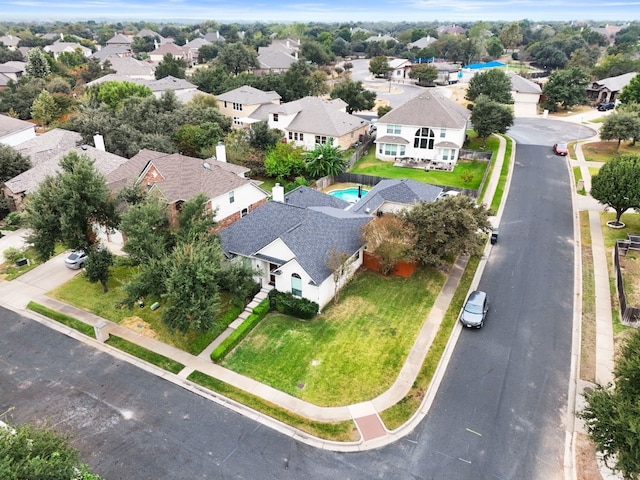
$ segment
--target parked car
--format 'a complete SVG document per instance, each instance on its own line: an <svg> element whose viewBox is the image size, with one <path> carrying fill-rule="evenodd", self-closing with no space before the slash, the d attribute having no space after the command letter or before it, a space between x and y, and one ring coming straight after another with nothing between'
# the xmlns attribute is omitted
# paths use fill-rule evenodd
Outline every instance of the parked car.
<svg viewBox="0 0 640 480"><path fill-rule="evenodd" d="M68 268L76 270L83 268L85 264L88 257L87 253L83 250L75 250L70 253L65 259L65 264Z"/></svg>
<svg viewBox="0 0 640 480"><path fill-rule="evenodd" d="M568 149L567 144L563 143L555 143L553 147L553 151L556 155L565 156L568 154Z"/></svg>
<svg viewBox="0 0 640 480"><path fill-rule="evenodd" d="M615 103L613 102L603 102L599 104L598 103L597 110L600 111L607 111L615 108Z"/></svg>
<svg viewBox="0 0 640 480"><path fill-rule="evenodd" d="M474 328L479 328L483 327L487 312L488 312L489 306L487 295L484 291L476 291L471 292L465 304L459 320L465 327Z"/></svg>
<svg viewBox="0 0 640 480"><path fill-rule="evenodd" d="M436 199L446 198L449 197L454 197L460 194L460 191L454 190L446 190L448 191L443 191L438 195Z"/></svg>

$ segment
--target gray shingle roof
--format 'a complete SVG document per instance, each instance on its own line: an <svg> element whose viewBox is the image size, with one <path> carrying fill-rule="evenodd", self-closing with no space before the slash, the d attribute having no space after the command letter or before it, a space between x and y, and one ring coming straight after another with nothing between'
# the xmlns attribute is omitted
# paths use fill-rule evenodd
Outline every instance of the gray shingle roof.
<svg viewBox="0 0 640 480"><path fill-rule="evenodd" d="M33 166L39 163L68 150L73 147L77 146L81 141L82 137L79 133L59 128L55 128L13 147L13 148L23 155L29 157Z"/></svg>
<svg viewBox="0 0 640 480"><path fill-rule="evenodd" d="M116 34L110 39L105 43L108 45L129 45L134 41L128 37L122 34L118 33L119 34Z"/></svg>
<svg viewBox="0 0 640 480"><path fill-rule="evenodd" d="M274 100L278 101L282 98L276 91L270 91L266 92L253 87L251 86L245 85L221 94L217 96L217 99L223 101L240 103L244 105L253 105L269 103L273 103Z"/></svg>
<svg viewBox="0 0 640 480"><path fill-rule="evenodd" d="M325 206L340 209L345 209L351 205L350 203L333 196L321 192L305 186L300 186L285 195L285 203L304 208Z"/></svg>
<svg viewBox="0 0 640 480"><path fill-rule="evenodd" d="M522 93L541 94L542 92L541 87L537 84L513 72L507 72L511 82L512 91Z"/></svg>
<svg viewBox="0 0 640 480"><path fill-rule="evenodd" d="M278 238L293 252L296 260L317 286L330 276L331 272L325 263L330 250L354 254L362 245L359 235L361 227L372 219L367 215L358 215L337 209L325 208L321 211L291 205L274 201L270 201L221 231L220 236L223 249L227 255L237 254L249 257L254 256L263 248Z"/></svg>
<svg viewBox="0 0 640 480"><path fill-rule="evenodd" d="M90 58L95 58L102 62L107 59L111 56L124 56L132 54L129 46L121 44L109 44L99 50L98 50L91 55Z"/></svg>
<svg viewBox="0 0 640 480"><path fill-rule="evenodd" d="M637 74L637 72L630 72L618 76L602 79L592 83L592 89L597 89L606 88L612 92L617 92L622 90Z"/></svg>
<svg viewBox="0 0 640 480"><path fill-rule="evenodd" d="M35 125L32 123L22 120L5 115L0 115L0 138L6 137L6 136L29 129L29 128L34 129Z"/></svg>
<svg viewBox="0 0 640 480"><path fill-rule="evenodd" d="M460 128L465 128L470 114L468 110L457 103L432 91L426 91L389 112L378 120L378 124L387 124L406 125L420 127Z"/></svg>
<svg viewBox="0 0 640 480"><path fill-rule="evenodd" d="M390 202L404 204L409 206L422 201L429 202L434 201L442 191L443 189L434 185L422 183L408 179L385 179L380 182L373 188L352 207L350 211L359 212L373 213L385 202Z"/></svg>
<svg viewBox="0 0 640 480"><path fill-rule="evenodd" d="M117 75L134 76L153 76L155 68L151 63L138 60L132 57L127 57L112 56L108 57L111 67L115 71Z"/></svg>
<svg viewBox="0 0 640 480"><path fill-rule="evenodd" d="M259 54L258 59L261 69L285 69L290 68L292 64L298 61L298 59L291 55L285 52L279 51L270 51Z"/></svg>
<svg viewBox="0 0 640 480"><path fill-rule="evenodd" d="M127 159L83 144L83 146L71 148L50 158L39 163L28 170L8 181L4 184L14 193L28 193L37 188L40 183L48 176L54 175L60 170L59 161L67 154L74 151L79 155L85 155L93 160L97 171L106 176L111 172L127 161Z"/></svg>

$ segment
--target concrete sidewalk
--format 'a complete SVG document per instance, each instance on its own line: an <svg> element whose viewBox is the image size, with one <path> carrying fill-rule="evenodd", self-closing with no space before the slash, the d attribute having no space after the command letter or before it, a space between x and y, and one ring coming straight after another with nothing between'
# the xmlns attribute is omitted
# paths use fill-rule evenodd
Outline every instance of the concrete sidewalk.
<svg viewBox="0 0 640 480"><path fill-rule="evenodd" d="M386 392L367 402L339 407L320 407L299 399L213 363L207 354L195 356L130 329L44 295L48 291L67 280L77 273L64 268L62 256L24 275L19 281L0 284L0 302L12 309L24 310L29 300L83 321L95 327L98 340L94 340L30 311L21 312L98 348L123 358L180 386L220 403L311 445L338 451L355 451L376 448L393 442L409 434L428 412L461 328L457 322L435 376L419 410L409 422L392 432L387 431L378 414L395 404L407 395L418 374L461 280L468 259L460 256L452 267L447 279L420 331L395 382ZM346 443L321 440L275 420L191 382L186 378L194 371L201 372L311 420L325 422L353 420L360 431L361 441ZM184 365L182 371L175 375L106 345L100 341L110 335L117 336ZM486 190L485 198L491 199L496 191L503 163L506 146L505 138L500 137L499 151ZM488 242L471 287L477 286L492 246ZM492 219L495 227L499 224L500 208L498 216ZM215 342L204 350L209 353L215 346Z"/></svg>

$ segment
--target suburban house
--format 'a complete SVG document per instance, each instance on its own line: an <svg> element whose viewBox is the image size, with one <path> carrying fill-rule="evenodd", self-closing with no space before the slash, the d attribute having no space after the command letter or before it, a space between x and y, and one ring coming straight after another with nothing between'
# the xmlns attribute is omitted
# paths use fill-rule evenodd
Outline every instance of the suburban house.
<svg viewBox="0 0 640 480"><path fill-rule="evenodd" d="M203 38L196 38L186 43L183 48L187 51L192 64L196 64L199 63L199 50L202 46L207 45L211 45L212 43L208 41Z"/></svg>
<svg viewBox="0 0 640 480"><path fill-rule="evenodd" d="M8 87L9 82L17 82L19 78L23 75L24 71L24 62L13 61L0 64L0 89ZM23 64L20 66L17 64Z"/></svg>
<svg viewBox="0 0 640 480"><path fill-rule="evenodd" d="M290 292L294 295L316 302L322 309L333 297L337 289L341 288L362 263L364 245L359 235L361 227L371 220L371 216L325 205L321 199L318 206L313 205L299 206L286 199L305 195L297 195L295 190L285 197L281 186L276 185L273 190L273 199L219 232L222 247L227 257L239 261L248 261L260 272L255 279L264 287L271 286L282 292ZM335 281L332 269L328 267L333 256L347 255L345 272Z"/></svg>
<svg viewBox="0 0 640 480"><path fill-rule="evenodd" d="M19 43L21 39L19 37L15 36L8 34L10 35L6 35L0 36L0 43L2 44L10 50L13 51L17 50L18 46Z"/></svg>
<svg viewBox="0 0 640 480"><path fill-rule="evenodd" d="M92 54L92 50L78 43L74 42L68 42L58 41L50 45L45 46L43 50L48 53L52 54L56 60L62 53L74 53L79 52L83 57L87 58Z"/></svg>
<svg viewBox="0 0 640 480"><path fill-rule="evenodd" d="M209 32L205 34L204 39L211 43L220 42L224 43L226 42L225 38L221 35L220 35L219 31L215 31L217 32Z"/></svg>
<svg viewBox="0 0 640 480"><path fill-rule="evenodd" d="M437 39L428 35L426 37L422 37L419 39L413 42L411 42L407 44L407 48L408 50L415 49L423 49L427 47L431 44L437 41Z"/></svg>
<svg viewBox="0 0 640 480"><path fill-rule="evenodd" d="M159 46L154 50L149 53L149 60L155 63L160 63L163 59L165 55L170 54L175 58L184 60L188 65L192 63L191 51L188 48L186 49L171 42L167 42Z"/></svg>
<svg viewBox="0 0 640 480"><path fill-rule="evenodd" d="M456 164L460 150L464 144L470 112L459 104L431 90L426 90L421 94L389 112L377 121L376 158L383 160L394 160L400 159L415 163L421 162L451 168Z"/></svg>
<svg viewBox="0 0 640 480"><path fill-rule="evenodd" d="M150 88L153 94L156 98L160 98L163 93L170 90L174 92L179 101L186 103L192 99L196 95L209 95L204 92L198 90L196 85L192 84L186 80L168 76L158 80L142 78L116 74L109 74L94 80L86 84L86 88L96 85L111 81L124 81L146 86Z"/></svg>
<svg viewBox="0 0 640 480"><path fill-rule="evenodd" d="M381 215L387 213L397 213L418 203L423 202L434 202L444 190L440 187L408 179L384 179L377 184L350 208L350 211L372 215Z"/></svg>
<svg viewBox="0 0 640 480"><path fill-rule="evenodd" d="M245 85L219 95L217 97L218 108L222 114L232 119L232 126L235 128L242 128L248 126L243 123L242 118L251 116L257 109L263 105L279 105L281 97L277 92L273 91L265 92L250 86Z"/></svg>
<svg viewBox="0 0 640 480"><path fill-rule="evenodd" d="M412 63L410 60L404 59L393 59L388 62L390 70L389 75L390 80L402 80L408 77L409 72L411 71Z"/></svg>
<svg viewBox="0 0 640 480"><path fill-rule="evenodd" d="M115 57L128 57L132 55L131 49L129 45L117 44L111 44L103 47L92 54L90 58L96 59L102 63L106 60Z"/></svg>
<svg viewBox="0 0 640 480"><path fill-rule="evenodd" d="M537 116L537 106L539 102L542 91L541 87L536 83L513 72L506 72L511 82L511 92L514 99L514 116L518 118L525 117L533 117Z"/></svg>
<svg viewBox="0 0 640 480"><path fill-rule="evenodd" d="M34 164L32 168L6 182L3 188L3 196L8 199L11 209L21 211L24 207L24 199L31 192L37 189L40 184L46 177L55 175L60 169L59 162L66 155L74 151L79 155L86 155L94 161L95 168L102 174L106 175L127 161L125 158L88 145L72 147L47 159Z"/></svg>
<svg viewBox="0 0 640 480"><path fill-rule="evenodd" d="M590 84L587 88L587 97L596 103L607 102L614 102L619 94L625 86L629 84L632 79L637 75L637 72L630 72L624 74L595 81Z"/></svg>
<svg viewBox="0 0 640 480"><path fill-rule="evenodd" d="M286 73L291 67L291 65L298 61L297 57L285 52L277 50L262 52L258 56L259 68L251 70L253 73L257 75L272 73Z"/></svg>
<svg viewBox="0 0 640 480"><path fill-rule="evenodd" d="M106 46L114 46L112 45L122 46L126 47L130 49L133 40L127 36L123 34L117 33L113 37L106 41Z"/></svg>
<svg viewBox="0 0 640 480"><path fill-rule="evenodd" d="M249 117L239 118L244 123L253 123L263 120L267 120L269 127L283 132L285 140L302 147L308 151L312 150L319 144L324 144L332 139L333 145L345 150L349 148L355 143L362 142L367 132L369 122L359 117L346 113L346 104L342 99L325 100L318 97L308 96L301 99L283 104L264 104L253 112Z"/></svg>
<svg viewBox="0 0 640 480"><path fill-rule="evenodd" d="M390 41L397 42L397 39L389 35L385 34L377 34L379 35L375 35L368 37L363 41L367 43L372 42L386 42Z"/></svg>
<svg viewBox="0 0 640 480"><path fill-rule="evenodd" d="M14 146L36 137L35 124L5 115L0 115L0 143L9 146Z"/></svg>
<svg viewBox="0 0 640 480"><path fill-rule="evenodd" d="M208 206L221 229L251 212L266 201L269 194L243 175L250 169L226 162L226 154L223 144L216 147L217 159L201 159L182 155L178 153L172 154L143 149L117 169L107 174L107 182L111 190L118 191L126 186L139 185L149 191L158 192L175 213L184 202L200 194L205 194L208 199Z"/></svg>
<svg viewBox="0 0 640 480"><path fill-rule="evenodd" d="M149 62L139 60L129 56L125 57L115 56L109 56L107 59L111 66L110 68L116 72L116 75L121 76L149 80L154 80L155 78L154 71L155 73L155 68L153 64Z"/></svg>

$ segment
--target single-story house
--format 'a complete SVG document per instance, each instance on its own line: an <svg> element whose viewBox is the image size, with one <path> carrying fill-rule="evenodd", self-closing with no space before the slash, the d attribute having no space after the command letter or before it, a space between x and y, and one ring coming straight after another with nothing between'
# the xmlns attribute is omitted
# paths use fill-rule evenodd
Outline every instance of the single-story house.
<svg viewBox="0 0 640 480"><path fill-rule="evenodd" d="M0 143L10 146L14 146L36 137L35 128L35 124L5 115L0 115Z"/></svg>
<svg viewBox="0 0 640 480"><path fill-rule="evenodd" d="M239 261L247 261L260 272L256 279L262 285L270 285L281 291L316 302L321 309L331 301L337 289L341 288L362 263L364 245L359 235L362 226L371 220L371 216L325 205L315 206L299 206L287 201L282 188L277 184L273 190L273 199L219 232L222 247L227 257ZM335 282L332 270L327 266L333 253L339 255L346 254L348 259L344 274ZM288 195L295 196L295 190Z"/></svg>
<svg viewBox="0 0 640 480"><path fill-rule="evenodd" d="M408 77L408 73L411 71L412 63L410 60L404 59L393 59L388 62L390 70L389 75L391 80L402 80Z"/></svg>
<svg viewBox="0 0 640 480"><path fill-rule="evenodd" d="M43 50L46 52L51 53L56 59L63 53L71 53L80 52L84 58L88 57L92 54L92 50L78 43L74 42L68 42L58 41L50 45L45 46Z"/></svg>
<svg viewBox="0 0 640 480"><path fill-rule="evenodd" d="M324 144L333 139L333 145L345 150L354 144L362 141L367 133L369 122L359 117L346 113L346 104L342 99L326 100L316 97L308 96L301 99L283 104L264 104L253 112L249 117L240 118L241 122L249 124L266 119L270 128L282 130L286 141L291 142L309 151L314 149L319 144Z"/></svg>
<svg viewBox="0 0 640 480"><path fill-rule="evenodd" d="M280 105L281 96L276 91L270 91L266 92L250 86L245 85L221 94L216 97L220 112L231 119L234 128L242 128L246 126L241 119L250 116L262 105Z"/></svg>
<svg viewBox="0 0 640 480"><path fill-rule="evenodd" d="M453 167L456 163L460 151L465 141L470 112L459 104L431 90L425 91L377 120L376 158L383 160L409 159L422 162L436 162Z"/></svg>
<svg viewBox="0 0 640 480"><path fill-rule="evenodd" d="M71 152L75 152L80 155L85 155L92 159L98 172L104 175L108 174L126 162L126 158L122 157L88 145L75 146L33 165L32 168L6 182L3 188L3 196L9 200L12 209L19 211L23 209L24 201L25 197L31 192L37 189L41 182L48 176L55 175L60 169L59 163L62 158Z"/></svg>
<svg viewBox="0 0 640 480"><path fill-rule="evenodd" d="M126 186L139 185L150 191L157 191L174 211L178 211L184 202L200 194L204 194L209 198L208 206L221 229L251 212L266 201L269 194L252 181L244 176L249 169L226 162L226 153L223 145L218 145L216 159L201 159L177 154L169 154L146 149L142 150L118 168L107 175L107 182L111 190L117 191Z"/></svg>
<svg viewBox="0 0 640 480"><path fill-rule="evenodd" d="M529 117L533 117L537 116L537 106L539 102L542 91L541 87L536 83L513 72L507 72L511 82L511 92L514 99L514 115L516 118Z"/></svg>
<svg viewBox="0 0 640 480"><path fill-rule="evenodd" d="M619 94L625 86L627 86L630 82L637 74L637 72L630 72L624 74L595 81L590 84L587 88L587 97L596 103L607 102L614 102Z"/></svg>
<svg viewBox="0 0 640 480"><path fill-rule="evenodd" d="M350 211L372 215L381 215L387 213L397 213L418 203L435 201L444 190L440 187L408 179L384 179L377 184L351 207Z"/></svg>

